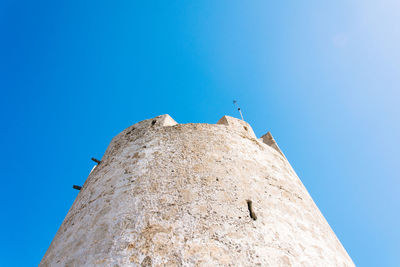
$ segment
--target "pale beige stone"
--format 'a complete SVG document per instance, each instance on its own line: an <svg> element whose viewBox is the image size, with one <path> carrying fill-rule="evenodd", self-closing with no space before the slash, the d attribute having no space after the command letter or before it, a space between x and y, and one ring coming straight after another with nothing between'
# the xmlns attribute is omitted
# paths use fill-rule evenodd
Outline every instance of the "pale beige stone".
<svg viewBox="0 0 400 267"><path fill-rule="evenodd" d="M279 147L275 140L270 132L266 132L268 133L264 135L260 138L261 141L270 146L280 153L281 155L285 157L283 153Z"/></svg>
<svg viewBox="0 0 400 267"><path fill-rule="evenodd" d="M257 141L252 128L245 122L225 115L217 124L178 124L168 114L134 124L112 139L100 164L92 170L39 266L247 266L355 266L340 243L270 134ZM249 199L257 219L251 219L248 207Z"/></svg>
<svg viewBox="0 0 400 267"><path fill-rule="evenodd" d="M237 119L229 116L224 116L216 123L220 125L225 125L230 127L233 129L231 130L237 131L252 138L256 138L255 134L250 125L246 122L242 120Z"/></svg>

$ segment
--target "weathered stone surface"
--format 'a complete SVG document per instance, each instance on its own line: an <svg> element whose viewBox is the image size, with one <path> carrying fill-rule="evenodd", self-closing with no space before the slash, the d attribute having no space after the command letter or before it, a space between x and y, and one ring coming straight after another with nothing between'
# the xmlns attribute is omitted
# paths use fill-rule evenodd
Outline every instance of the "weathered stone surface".
<svg viewBox="0 0 400 267"><path fill-rule="evenodd" d="M273 148L277 151L283 156L285 157L283 153L279 147L275 140L270 132L266 132L268 133L264 135L259 139L263 142Z"/></svg>
<svg viewBox="0 0 400 267"><path fill-rule="evenodd" d="M216 123L218 124L227 125L225 126L230 126L231 129L252 138L256 138L255 134L250 125L246 122L242 120L237 119L229 116L224 116Z"/></svg>
<svg viewBox="0 0 400 267"><path fill-rule="evenodd" d="M351 260L286 159L276 149L256 139L251 127L243 121L225 116L218 124L178 124L166 114L152 119L140 122L126 129L112 140L100 164L92 171L67 215L52 243L39 266L262 266L354 266ZM248 200L252 207L256 220L250 217Z"/></svg>

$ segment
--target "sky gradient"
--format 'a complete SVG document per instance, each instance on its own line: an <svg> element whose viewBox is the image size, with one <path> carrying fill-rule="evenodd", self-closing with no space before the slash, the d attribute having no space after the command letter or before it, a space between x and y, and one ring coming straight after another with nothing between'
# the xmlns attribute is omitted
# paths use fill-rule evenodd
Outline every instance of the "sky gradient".
<svg viewBox="0 0 400 267"><path fill-rule="evenodd" d="M250 123L258 137L270 131L343 245L357 266L400 266L400 192L399 169L400 129L400 49L400 2L393 0L311 1L305 2L293 1L270 3L266 1L66 1L20 1L2 0L0 4L0 96L1 148L0 160L2 191L0 198L2 204L0 264L4 266L34 266L39 263L78 193L71 185L83 184L93 165L91 157L101 158L111 139L125 128L139 121L168 113L179 123L197 122L216 123L224 114L239 117L231 101L237 99L242 109L245 120Z"/></svg>

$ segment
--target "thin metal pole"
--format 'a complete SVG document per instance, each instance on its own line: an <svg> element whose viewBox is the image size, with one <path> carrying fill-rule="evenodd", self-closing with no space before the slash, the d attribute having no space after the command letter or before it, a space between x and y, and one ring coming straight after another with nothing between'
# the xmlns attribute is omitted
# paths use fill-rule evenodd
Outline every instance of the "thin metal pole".
<svg viewBox="0 0 400 267"><path fill-rule="evenodd" d="M233 100L234 105L236 106L240 114L242 120L244 121L242 113L240 107L238 105L236 100Z"/></svg>

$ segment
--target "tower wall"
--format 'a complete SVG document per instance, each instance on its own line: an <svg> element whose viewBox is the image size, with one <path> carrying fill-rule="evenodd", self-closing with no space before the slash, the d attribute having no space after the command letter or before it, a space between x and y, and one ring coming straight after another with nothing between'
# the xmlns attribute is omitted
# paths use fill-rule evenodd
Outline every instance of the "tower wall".
<svg viewBox="0 0 400 267"><path fill-rule="evenodd" d="M100 164L92 171L73 204L47 252L41 261L40 266L213 266L355 266L286 159L280 151L256 139L251 127L245 122L226 116L217 124L178 124L166 114L152 119L140 122L126 129L112 140Z"/></svg>

